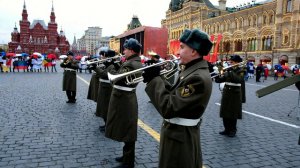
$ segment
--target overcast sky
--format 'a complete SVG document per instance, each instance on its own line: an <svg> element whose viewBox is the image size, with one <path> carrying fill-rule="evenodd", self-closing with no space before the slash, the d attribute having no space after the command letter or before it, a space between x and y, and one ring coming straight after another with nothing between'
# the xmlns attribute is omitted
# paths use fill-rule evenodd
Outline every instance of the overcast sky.
<svg viewBox="0 0 300 168"><path fill-rule="evenodd" d="M77 39L83 36L85 30L89 27L93 27L98 26L102 28L103 36L119 35L125 31L129 22L130 22L133 15L137 15L142 25L146 26L161 27L161 20L164 19L171 0L82 0L53 0L54 10L56 17L56 22L58 25L58 32L62 29L65 33L70 43L72 43L75 35ZM23 9L24 0L0 0L0 44L11 42L11 33L16 23L18 29L20 32L19 22L22 18L21 14ZM36 19L44 20L47 26L50 19L50 16L52 4L52 0L25 0L28 15L28 19L31 23ZM251 0L227 0L227 6L231 7L243 3L251 2ZM218 5L218 0L210 0L214 5ZM264 1L262 0L257 0L257 2Z"/></svg>

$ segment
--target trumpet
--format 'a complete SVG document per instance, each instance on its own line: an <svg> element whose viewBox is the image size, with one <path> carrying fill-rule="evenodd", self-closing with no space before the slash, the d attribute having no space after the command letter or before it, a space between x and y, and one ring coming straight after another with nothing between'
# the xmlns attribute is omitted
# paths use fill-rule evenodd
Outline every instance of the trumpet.
<svg viewBox="0 0 300 168"><path fill-rule="evenodd" d="M123 55L115 55L117 56L107 58L105 59L100 59L98 58L90 60L87 61L87 65L98 64L102 64L107 61L114 59L119 59L117 58L121 59L119 58L123 57Z"/></svg>
<svg viewBox="0 0 300 168"><path fill-rule="evenodd" d="M126 78L126 84L129 85L138 83L143 81L143 77L142 76L138 77L135 75L140 74L144 71L144 70L155 66L160 66L164 65L171 64L171 69L166 69L167 66L164 66L164 70L163 68L160 72L161 75L166 75L167 77L170 73L174 73L174 71L177 71L177 67L175 61L176 61L180 58L177 58L173 60L167 60L154 64L141 68L131 71L120 74L113 75L108 72L108 79L112 82L116 81L123 78Z"/></svg>
<svg viewBox="0 0 300 168"><path fill-rule="evenodd" d="M66 65L71 61L67 58L66 58L63 63L65 64L63 65Z"/></svg>
<svg viewBox="0 0 300 168"><path fill-rule="evenodd" d="M221 69L217 71L219 72L211 72L210 74L212 75L216 73L218 73L210 78L214 78L222 74L227 71L227 70L231 68L239 66L237 67L245 67L247 63L247 60L246 60L244 61L243 61L237 64L231 65L227 67L223 68L218 68Z"/></svg>

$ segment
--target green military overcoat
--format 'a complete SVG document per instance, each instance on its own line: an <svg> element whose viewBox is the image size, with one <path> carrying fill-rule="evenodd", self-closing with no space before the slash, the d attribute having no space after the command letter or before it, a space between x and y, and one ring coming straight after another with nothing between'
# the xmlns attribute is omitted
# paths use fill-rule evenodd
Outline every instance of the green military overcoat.
<svg viewBox="0 0 300 168"><path fill-rule="evenodd" d="M97 77L96 73L93 73L90 81L88 92L87 99L92 100L96 102L97 102L98 91L99 85L99 77Z"/></svg>
<svg viewBox="0 0 300 168"><path fill-rule="evenodd" d="M112 86L111 83L108 83L103 81L101 82L100 80L99 84L99 88L97 104L96 111L96 116L100 117L104 119L104 121L106 121L109 104L112 90ZM104 69L98 68L95 70L100 79L107 81L108 81L108 77L107 74L110 70L114 68L114 67L115 66L111 65Z"/></svg>
<svg viewBox="0 0 300 168"><path fill-rule="evenodd" d="M138 106L136 94L136 90L130 91L126 91L114 88L112 90L107 117L105 136L111 139L121 142L131 142L136 141L137 137L137 128L138 110ZM123 63L118 71L118 75L119 74L137 69L142 67L141 58L137 55L132 55ZM126 87L135 88L138 84L125 85L125 77L113 83L115 85ZM136 74L137 77L141 76L141 74Z"/></svg>
<svg viewBox="0 0 300 168"><path fill-rule="evenodd" d="M67 64L64 63L64 62L59 65L63 68L67 68L75 70L75 71L71 71L65 70L63 74L63 89L61 90L66 91L76 91L76 80L77 82L76 75L76 70L79 68L78 63L77 65L77 61L73 60L71 61Z"/></svg>
<svg viewBox="0 0 300 168"><path fill-rule="evenodd" d="M164 119L171 119L176 117L190 119L197 119L202 116L206 108L210 98L212 89L212 80L208 69L208 65L206 61L201 59L198 59L193 61L184 71L180 72L177 81L173 87L168 86L169 82L164 81L162 77L156 77L148 83L145 90L154 106ZM174 124L164 121L162 125L160 141L159 162L159 168L202 168L202 155L200 141L200 128L199 124L196 126L185 126Z"/></svg>
<svg viewBox="0 0 300 168"><path fill-rule="evenodd" d="M217 83L225 82L225 83L222 95L220 110L220 116L221 118L234 119L242 119L242 103L246 101L245 90L244 73L244 69L238 67L224 73L224 75L220 77L214 78ZM227 85L226 82L241 84L241 86L237 86Z"/></svg>

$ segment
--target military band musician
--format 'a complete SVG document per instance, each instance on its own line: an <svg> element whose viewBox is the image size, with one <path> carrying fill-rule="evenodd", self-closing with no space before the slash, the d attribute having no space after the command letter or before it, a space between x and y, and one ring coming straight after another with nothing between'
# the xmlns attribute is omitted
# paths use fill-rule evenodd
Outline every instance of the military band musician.
<svg viewBox="0 0 300 168"><path fill-rule="evenodd" d="M105 136L109 138L120 142L124 142L125 144L123 148L123 154L121 157L117 157L115 161L121 162L120 167L126 168L130 168L134 167L135 155L135 142L137 139L137 130L138 110L138 106L136 93L136 89L137 83L132 84L128 84L125 78L123 78L114 82L110 100L105 131ZM137 69L143 67L140 56L141 44L135 39L131 38L126 40L123 46L124 50L123 52L126 58L126 60L121 66L117 72L110 72L120 74ZM137 74L137 77L142 75Z"/></svg>
<svg viewBox="0 0 300 168"><path fill-rule="evenodd" d="M67 57L60 65L63 69L64 67L63 80L63 91L66 91L66 96L67 94L68 99L67 103L75 103L76 101L76 85L77 81L76 76L76 71L79 67L77 61L73 59L74 55L73 52L69 51L66 55L67 55Z"/></svg>
<svg viewBox="0 0 300 168"><path fill-rule="evenodd" d="M221 102L220 113L220 117L223 118L224 131L218 132L222 135L225 135L229 137L233 137L236 135L237 129L237 119L242 119L242 103L246 103L245 90L245 85L244 76L246 69L242 67L238 66L234 66L242 62L242 58L238 55L235 55L231 56L230 61L232 67L226 70L221 76L217 76L214 80L218 83L226 82L223 89Z"/></svg>
<svg viewBox="0 0 300 168"><path fill-rule="evenodd" d="M202 155L200 143L200 126L201 118L206 108L211 95L212 87L212 82L208 66L207 61L203 60L203 56L207 55L211 49L212 44L207 34L197 29L192 30L185 30L180 38L180 48L179 52L180 60L180 64L185 66L179 74L177 81L173 86L166 82L164 77L160 76L160 68L154 68L145 69L143 76L144 80L147 84L145 89L151 101L157 110L164 119L161 130L160 148L159 155L159 167L162 168L198 168L202 167Z"/></svg>

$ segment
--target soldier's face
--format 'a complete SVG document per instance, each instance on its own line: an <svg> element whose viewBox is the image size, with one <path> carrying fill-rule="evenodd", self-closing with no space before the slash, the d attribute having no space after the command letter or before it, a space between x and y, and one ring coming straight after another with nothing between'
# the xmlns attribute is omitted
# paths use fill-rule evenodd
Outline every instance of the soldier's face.
<svg viewBox="0 0 300 168"><path fill-rule="evenodd" d="M131 52L133 51L126 48L125 47L123 52L126 58L127 58L134 54L135 53Z"/></svg>
<svg viewBox="0 0 300 168"><path fill-rule="evenodd" d="M182 64L184 65L197 58L199 58L198 54L197 56L197 51L191 48L185 44L184 43L180 43L180 46L179 53L181 65Z"/></svg>

